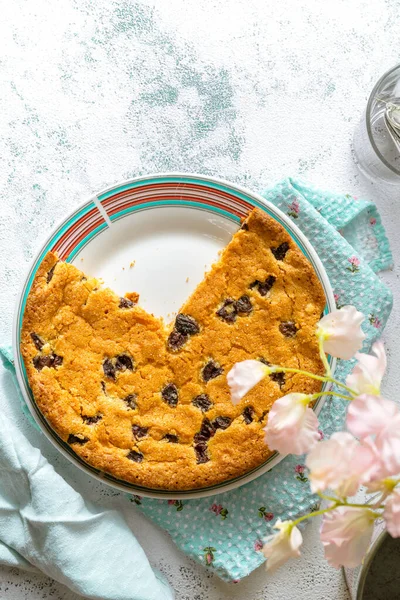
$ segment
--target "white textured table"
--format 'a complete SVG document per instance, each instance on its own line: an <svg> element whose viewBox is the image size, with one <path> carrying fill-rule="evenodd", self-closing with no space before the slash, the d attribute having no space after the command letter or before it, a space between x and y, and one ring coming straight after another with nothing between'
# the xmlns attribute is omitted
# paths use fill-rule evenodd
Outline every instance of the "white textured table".
<svg viewBox="0 0 400 600"><path fill-rule="evenodd" d="M10 338L13 306L17 288L39 241L61 216L91 193L124 178L155 171L182 170L216 174L258 190L287 175L300 175L319 186L369 197L378 203L396 256L400 253L400 191L373 185L362 178L352 162L351 137L374 81L398 60L398 4L397 0L339 0L330 3L317 0L157 0L139 3L131 0L15 0L3 5L0 26L0 69L2 105L0 120L0 173L2 218L0 222L0 322L2 342ZM157 528L135 513L129 520L153 563L165 571L180 600L317 600L347 600L340 574L324 564L318 540L318 522L307 528L304 557L268 578L262 568L237 585L226 585L184 557ZM2 600L43 599L70 600L78 598L56 582L14 570L0 569L0 596ZM390 369L385 388L394 395L399 383L399 313L396 306L385 336L390 352ZM62 467L72 481L78 478L75 468L66 466L46 442L30 434L46 455ZM398 270L384 276L397 296L399 291ZM88 483L89 494L106 496L103 488ZM8 385L8 377L2 372L0 385Z"/></svg>

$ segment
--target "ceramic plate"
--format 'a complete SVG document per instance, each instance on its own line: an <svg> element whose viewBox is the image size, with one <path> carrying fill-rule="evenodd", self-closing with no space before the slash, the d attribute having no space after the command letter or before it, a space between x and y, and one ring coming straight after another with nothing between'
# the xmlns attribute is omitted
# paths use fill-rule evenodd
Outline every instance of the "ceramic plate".
<svg viewBox="0 0 400 600"><path fill-rule="evenodd" d="M140 293L140 305L145 309L170 321L183 303L203 278L205 270L218 258L218 252L228 243L243 217L256 205L282 224L313 266L325 291L327 312L335 309L333 293L325 271L316 253L307 239L285 214L258 195L228 182L202 176L183 174L168 174L144 177L125 182L103 191L80 206L55 229L38 253L30 268L17 301L14 323L14 350L16 373L25 400L34 418L45 435L65 456L89 474L121 490L146 496L165 498L199 497L210 495L242 485L264 473L278 463L282 457L275 453L264 463L249 473L230 481L200 490L176 492L148 489L118 480L107 474L101 473L81 460L64 441L59 438L46 421L37 406L29 386L22 358L19 350L21 328L25 304L36 272L48 250L56 251L61 259L73 264L88 274L103 279L105 284L122 296L130 290ZM322 407L321 400L315 407L317 413Z"/></svg>

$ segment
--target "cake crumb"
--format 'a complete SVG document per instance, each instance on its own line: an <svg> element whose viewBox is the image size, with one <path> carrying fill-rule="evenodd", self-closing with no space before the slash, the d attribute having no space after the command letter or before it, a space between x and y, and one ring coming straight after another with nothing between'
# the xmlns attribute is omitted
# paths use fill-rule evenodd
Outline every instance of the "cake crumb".
<svg viewBox="0 0 400 600"><path fill-rule="evenodd" d="M186 283L190 282L189 281L189 277L186 278Z"/></svg>
<svg viewBox="0 0 400 600"><path fill-rule="evenodd" d="M129 266L131 268L133 268L135 265L136 261L135 260L131 262Z"/></svg>
<svg viewBox="0 0 400 600"><path fill-rule="evenodd" d="M135 304L137 304L139 300L139 294L136 292L127 292L125 295L125 297L132 301Z"/></svg>

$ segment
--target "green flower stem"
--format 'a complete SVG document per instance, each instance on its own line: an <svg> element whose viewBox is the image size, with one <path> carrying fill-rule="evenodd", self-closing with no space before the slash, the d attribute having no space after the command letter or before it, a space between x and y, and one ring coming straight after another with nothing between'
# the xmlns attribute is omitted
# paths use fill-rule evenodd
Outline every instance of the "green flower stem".
<svg viewBox="0 0 400 600"><path fill-rule="evenodd" d="M310 372L299 369L286 367L277 366L273 365L273 369L270 373L277 372L289 372L301 374L316 380L324 382L328 382L333 383L340 387L344 389L350 394L354 397L358 395L356 391L353 390L344 384L334 378L330 376L322 376L314 374Z"/></svg>
<svg viewBox="0 0 400 600"><path fill-rule="evenodd" d="M338 502L338 498L333 497L329 496L326 495L321 492L317 492L319 497L324 500L330 501L336 503Z"/></svg>
<svg viewBox="0 0 400 600"><path fill-rule="evenodd" d="M302 516L292 522L292 527L296 526L303 521L318 516L325 514L332 511L341 506L360 508L371 510L368 505L362 504L343 503L336 501L333 505L328 507L324 509L317 510ZM381 517L381 513L371 511L375 519ZM381 506L377 508L384 508Z"/></svg>
<svg viewBox="0 0 400 600"><path fill-rule="evenodd" d="M348 507L362 508L371 509L371 506L367 504L363 504L351 503L343 502L345 503L339 504ZM374 506L375 509L383 509L384 507L384 505L380 505L378 506ZM379 513L375 513L376 518L381 516L381 514Z"/></svg>
<svg viewBox="0 0 400 600"><path fill-rule="evenodd" d="M337 506L347 506L361 508L369 508L372 506L367 502L368 503L363 504L350 503L345 500L346 499L341 499L330 496L328 496L318 491L318 495L321 499L332 502ZM380 505L372 505L373 508L378 509L383 509L385 505L381 504L378 504ZM369 502L373 502L370 498Z"/></svg>
<svg viewBox="0 0 400 600"><path fill-rule="evenodd" d="M330 377L328 377L327 376L326 381L333 383L347 391L353 398L357 396L359 394L354 390L353 390L344 384L334 378Z"/></svg>
<svg viewBox="0 0 400 600"><path fill-rule="evenodd" d="M322 334L321 333L318 337L319 345L319 349L320 357L325 369L325 374L327 377L331 377L331 371L330 366L328 362L326 354L323 347L324 338Z"/></svg>
<svg viewBox="0 0 400 600"><path fill-rule="evenodd" d="M303 521L304 521L311 518L322 515L333 510L338 507L336 506L338 505L334 505L325 509L321 509L307 514L300 517L294 521L293 520L292 527L296 526Z"/></svg>
<svg viewBox="0 0 400 600"><path fill-rule="evenodd" d="M336 392L330 391L323 391L325 392L321 392L313 394L312 394L311 398L314 399L326 395L331 395L339 397L348 401L352 401L352 398L348 396Z"/></svg>

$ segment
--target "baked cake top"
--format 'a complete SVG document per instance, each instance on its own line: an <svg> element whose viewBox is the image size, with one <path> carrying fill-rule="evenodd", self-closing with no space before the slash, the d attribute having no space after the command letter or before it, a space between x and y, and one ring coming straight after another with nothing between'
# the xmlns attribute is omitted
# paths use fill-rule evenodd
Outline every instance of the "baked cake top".
<svg viewBox="0 0 400 600"><path fill-rule="evenodd" d="M324 293L314 270L283 227L259 209L254 209L180 311L173 324L166 327L162 320L144 311L137 303L137 294L127 294L123 299L72 265L59 261L55 254L48 253L38 270L28 297L23 320L21 348L30 385L38 406L54 430L87 463L122 480L152 489L183 490L205 487L242 475L265 461L271 453L263 441L268 409L277 398L292 391L312 393L320 390L320 383L297 374L273 374L258 385L235 407L231 401L226 375L235 363L250 358L290 367L295 367L323 374L314 330L325 305Z"/></svg>

